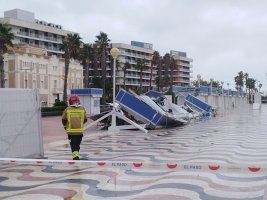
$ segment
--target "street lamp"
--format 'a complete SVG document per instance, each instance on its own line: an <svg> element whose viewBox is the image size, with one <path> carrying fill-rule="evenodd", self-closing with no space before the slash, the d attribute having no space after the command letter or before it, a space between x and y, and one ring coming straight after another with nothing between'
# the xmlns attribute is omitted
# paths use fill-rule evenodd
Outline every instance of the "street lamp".
<svg viewBox="0 0 267 200"><path fill-rule="evenodd" d="M118 48L112 48L110 52L110 53L113 58L113 109L112 120L110 130L115 130L116 128L116 118L115 101L116 85L116 60L117 58L120 54L120 52Z"/></svg>
<svg viewBox="0 0 267 200"><path fill-rule="evenodd" d="M211 89L210 93L212 96L212 86L214 79L212 77L210 80L210 89Z"/></svg>
<svg viewBox="0 0 267 200"><path fill-rule="evenodd" d="M197 76L198 83L198 87L200 87L201 75L199 73Z"/></svg>
<svg viewBox="0 0 267 200"><path fill-rule="evenodd" d="M223 87L224 83L225 82L221 81L222 92L222 96L224 94L224 90Z"/></svg>

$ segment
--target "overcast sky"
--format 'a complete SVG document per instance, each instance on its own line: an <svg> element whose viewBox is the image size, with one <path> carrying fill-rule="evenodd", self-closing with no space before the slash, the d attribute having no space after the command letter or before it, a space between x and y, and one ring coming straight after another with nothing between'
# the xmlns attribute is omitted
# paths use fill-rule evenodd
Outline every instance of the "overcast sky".
<svg viewBox="0 0 267 200"><path fill-rule="evenodd" d="M134 40L152 43L154 49L159 51L162 55L172 50L186 51L189 57L193 58L193 75L195 80L198 73L205 79L213 78L220 81L229 82L232 87L234 86L233 77L241 70L245 71L262 83L265 90L267 90L267 79L266 75L267 71L267 1L239 0L139 0L44 0L0 0L0 16L3 16L3 11L16 8L28 10L35 13L35 18L63 25L64 29L74 31L79 33L85 42L91 42L95 41L95 36L101 31L107 32L112 42L118 42L129 43Z"/></svg>

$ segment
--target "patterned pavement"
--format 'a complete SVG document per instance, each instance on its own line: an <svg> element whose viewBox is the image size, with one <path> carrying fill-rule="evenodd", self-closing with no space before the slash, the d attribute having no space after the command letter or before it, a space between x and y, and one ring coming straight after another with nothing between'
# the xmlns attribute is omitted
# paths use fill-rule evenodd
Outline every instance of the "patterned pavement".
<svg viewBox="0 0 267 200"><path fill-rule="evenodd" d="M11 164L1 164L0 169L0 199L83 199L132 199L136 200L173 199L185 200L190 199L224 200L233 199L256 200L267 199L266 190L266 175L260 174L244 174L178 171L151 170L143 169L121 170L117 168L106 169L83 167L42 166ZM261 164L267 164L267 137L266 133L267 121L267 106L263 106L261 111L256 111L243 109L221 115L208 121L192 122L188 126L172 129L151 131L150 135L146 135L138 131L124 131L117 134L96 137L86 136L83 141L81 148L81 154L84 159L95 161L104 160L166 163L167 162L203 162L256 165ZM71 159L71 154L66 140L52 142L46 150L46 156L51 159Z"/></svg>

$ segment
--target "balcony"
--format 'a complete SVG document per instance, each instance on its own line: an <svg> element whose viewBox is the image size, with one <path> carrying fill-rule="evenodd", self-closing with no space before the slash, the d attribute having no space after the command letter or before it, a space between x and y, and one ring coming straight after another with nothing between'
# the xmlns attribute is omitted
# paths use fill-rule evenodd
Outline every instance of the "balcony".
<svg viewBox="0 0 267 200"><path fill-rule="evenodd" d="M190 80L184 79L179 79L178 82L186 83L190 83Z"/></svg>
<svg viewBox="0 0 267 200"><path fill-rule="evenodd" d="M25 32L20 31L16 33L18 34L17 35L23 36L27 38L32 39L44 41L51 42L62 43L62 40L57 38L51 37L46 36L38 34Z"/></svg>
<svg viewBox="0 0 267 200"><path fill-rule="evenodd" d="M133 57L141 59L145 59L144 58L148 60L151 60L152 58L152 56L147 56L139 54L126 52L124 51L122 51L121 54L123 56Z"/></svg>
<svg viewBox="0 0 267 200"><path fill-rule="evenodd" d="M181 72L187 72L192 73L192 71L188 69L181 68L180 67L178 71Z"/></svg>
<svg viewBox="0 0 267 200"><path fill-rule="evenodd" d="M190 74L179 74L178 77L181 77L190 78Z"/></svg>

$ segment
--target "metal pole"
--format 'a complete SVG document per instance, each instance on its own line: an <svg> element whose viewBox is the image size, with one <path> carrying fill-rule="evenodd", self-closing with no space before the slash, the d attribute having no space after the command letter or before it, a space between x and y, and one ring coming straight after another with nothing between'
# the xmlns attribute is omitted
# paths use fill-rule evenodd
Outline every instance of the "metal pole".
<svg viewBox="0 0 267 200"><path fill-rule="evenodd" d="M115 95L116 87L115 89L116 85L116 81L115 83L116 79L116 57L114 57L113 70L113 111L112 118L111 127L114 128L116 127L116 116L115 111L116 113L115 108Z"/></svg>

